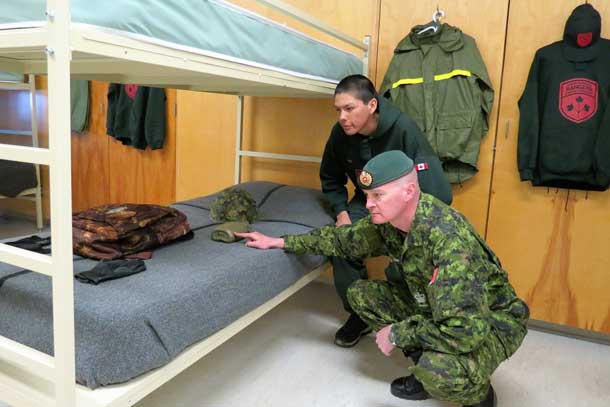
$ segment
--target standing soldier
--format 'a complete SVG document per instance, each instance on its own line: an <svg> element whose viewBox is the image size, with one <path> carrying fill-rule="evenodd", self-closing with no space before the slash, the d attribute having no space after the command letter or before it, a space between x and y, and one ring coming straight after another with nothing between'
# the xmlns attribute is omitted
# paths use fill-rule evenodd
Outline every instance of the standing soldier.
<svg viewBox="0 0 610 407"><path fill-rule="evenodd" d="M340 81L335 90L334 106L338 113L338 121L333 127L325 148L320 169L320 177L323 191L330 204L336 218L336 227L351 224L368 215L365 205L367 199L358 184L357 179L365 164L375 156L389 150L400 150L413 159L420 171L419 182L422 190L450 205L452 198L451 187L443 171L440 161L424 135L413 121L390 102L383 98L379 98L371 81L363 75L351 75ZM347 299L347 288L356 280L369 278L363 261L338 257L332 257L334 283L338 294L350 315L347 321L336 333L335 342L338 346L347 347L354 346L363 334L370 332L370 328L352 311ZM348 203L348 194L346 186L349 178L355 187L354 196ZM386 271L387 278L391 280L398 278L398 273L394 267L389 267Z"/></svg>
<svg viewBox="0 0 610 407"><path fill-rule="evenodd" d="M501 362L511 356L518 348L527 332L526 323L530 315L527 305L517 297L497 257L461 214L430 195L420 192L413 161L400 151L390 151L376 156L367 163L359 177L359 182L367 197L366 206L371 214L352 226L342 227L323 227L305 234L273 238L255 232L241 235L248 238L247 246L264 249L280 248L297 253L313 253L359 259L377 255L388 255L399 268L402 282L357 280L348 290L348 299L355 312L377 333L376 342L382 353L389 356L396 346L413 359L415 365L409 368L411 375L394 380L391 385L392 395L411 400L423 400L431 397L468 406L496 407L496 397L489 378Z"/></svg>

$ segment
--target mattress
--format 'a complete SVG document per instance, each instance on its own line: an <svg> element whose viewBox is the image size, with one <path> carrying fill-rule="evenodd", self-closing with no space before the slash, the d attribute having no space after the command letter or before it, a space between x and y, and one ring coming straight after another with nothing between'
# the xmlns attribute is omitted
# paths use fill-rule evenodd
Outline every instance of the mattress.
<svg viewBox="0 0 610 407"><path fill-rule="evenodd" d="M27 189L33 188L37 186L37 182L35 166L29 163L24 163L4 160L0 160L0 196L10 197L14 197Z"/></svg>
<svg viewBox="0 0 610 407"><path fill-rule="evenodd" d="M357 56L311 38L277 23L221 0L119 0L94 2L87 0L70 0L72 20L79 29L103 29L176 48L180 48L208 55L316 79L335 82L348 75L362 73L364 64ZM46 0L0 1L0 29L35 27L45 23Z"/></svg>
<svg viewBox="0 0 610 407"><path fill-rule="evenodd" d="M168 363L188 346L212 334L277 295L307 273L321 265L326 259L318 256L298 256L279 250L265 251L247 248L242 241L230 244L211 241L210 235L216 225L209 217L209 205L214 200L212 196L176 203L175 207L187 215L195 236L192 240L175 243L155 250L153 258L146 261L147 271L124 278L108 281L95 286L74 281L75 304L76 370L77 381L90 388L123 382ZM15 267L0 263L0 334L52 356L52 314L51 281L47 276L36 273L24 273ZM259 204L260 220L252 226L254 230L276 236L303 232L332 222L319 191L264 182L240 184L242 188L250 192ZM92 268L96 262L75 256L74 264L75 272Z"/></svg>
<svg viewBox="0 0 610 407"><path fill-rule="evenodd" d="M24 81L24 75L22 74L7 72L0 72L0 82L18 82L20 83Z"/></svg>

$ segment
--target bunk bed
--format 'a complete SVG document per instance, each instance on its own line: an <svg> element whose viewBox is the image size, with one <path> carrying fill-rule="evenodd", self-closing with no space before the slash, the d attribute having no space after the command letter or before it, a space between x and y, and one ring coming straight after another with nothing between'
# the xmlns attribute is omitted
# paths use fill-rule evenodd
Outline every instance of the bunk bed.
<svg viewBox="0 0 610 407"><path fill-rule="evenodd" d="M42 208L42 192L40 179L40 165L0 160L0 199L19 199L34 202L36 215L36 225L39 230L43 229ZM36 108L36 92L34 75L24 75L7 72L0 72L0 90L15 91L25 91L29 92L29 98L31 130L0 129L0 141L3 136L30 136L32 147L38 147L38 132Z"/></svg>
<svg viewBox="0 0 610 407"><path fill-rule="evenodd" d="M0 393L5 401L19 405L72 406L127 406L133 404L205 355L317 276L320 270L315 261L294 281L267 300L209 336L189 346L186 342L174 347L164 365L125 383L92 390L76 384L75 363L75 298L82 290L75 290L73 274L82 266L72 256L71 200L70 169L70 132L69 79L88 79L235 94L238 102L236 165L236 182L240 179L241 157L249 155L283 159L317 161L315 157L279 155L241 150L243 96L330 97L339 78L349 74L367 72L368 38L363 42L348 37L278 0L257 0L364 51L362 58L321 43L281 25L220 0L196 0L135 2L124 0L94 3L78 0L25 0L20 2L1 2L0 7L0 70L32 74L48 74L49 148L0 145L0 159L50 166L50 189L52 256L34 253L0 243L0 261L18 269L29 270L29 279L46 278L51 300L46 304L51 322L53 356L5 337L0 337ZM269 219L271 233L284 231L289 223L307 228L316 224L283 219ZM182 203L183 207L201 210L202 202ZM301 264L308 261L291 258L288 262ZM303 60L293 60L307 54L308 68ZM82 337L81 326L77 326L76 333ZM278 217L283 210L276 209L273 214ZM193 213L188 219L198 219ZM198 29L185 31L188 26Z"/></svg>

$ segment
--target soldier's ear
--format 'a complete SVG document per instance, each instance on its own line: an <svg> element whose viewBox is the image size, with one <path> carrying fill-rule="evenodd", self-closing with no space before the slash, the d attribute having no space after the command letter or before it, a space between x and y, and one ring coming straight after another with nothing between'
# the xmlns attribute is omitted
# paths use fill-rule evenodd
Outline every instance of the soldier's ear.
<svg viewBox="0 0 610 407"><path fill-rule="evenodd" d="M376 98L372 98L367 104L370 112L371 114L376 112L378 104L378 100Z"/></svg>
<svg viewBox="0 0 610 407"><path fill-rule="evenodd" d="M405 193L405 199L407 202L413 199L417 191L417 187L415 183L413 182L408 182L405 187L404 189Z"/></svg>

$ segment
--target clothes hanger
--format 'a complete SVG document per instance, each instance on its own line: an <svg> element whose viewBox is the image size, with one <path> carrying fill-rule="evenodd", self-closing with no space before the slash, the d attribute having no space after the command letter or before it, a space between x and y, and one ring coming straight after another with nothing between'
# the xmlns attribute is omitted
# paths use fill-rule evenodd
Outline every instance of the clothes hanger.
<svg viewBox="0 0 610 407"><path fill-rule="evenodd" d="M440 27L441 20L445 17L445 13L444 11L439 9L438 5L437 4L437 8L432 17L432 22L424 28L415 34L420 35L428 31L433 30L434 33L436 33Z"/></svg>

